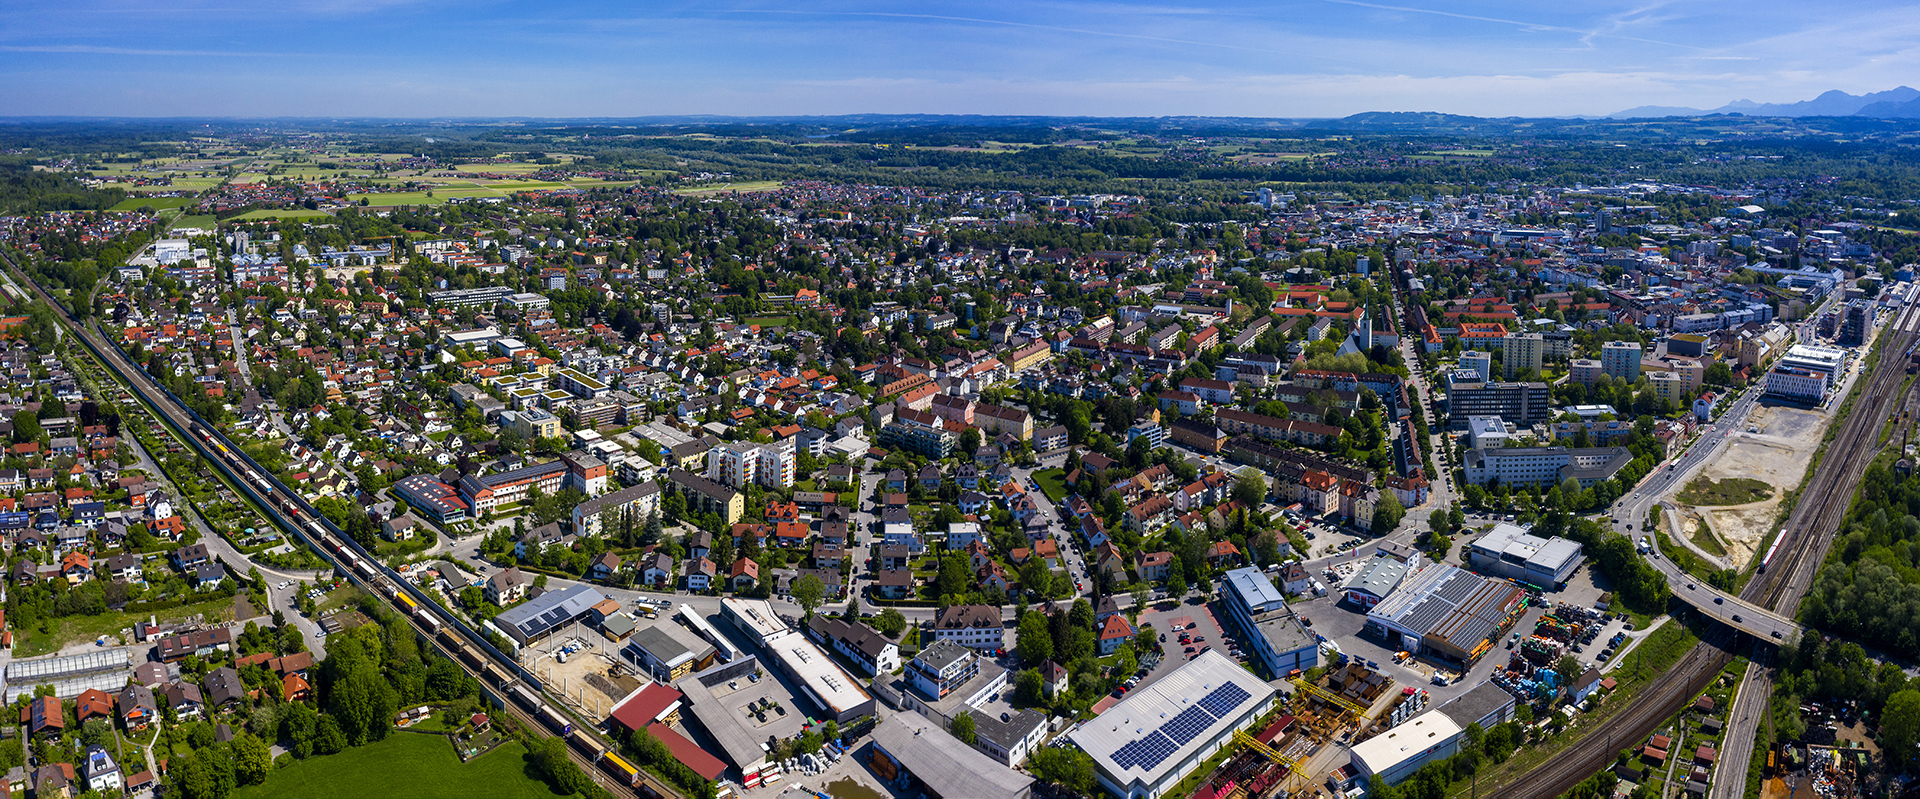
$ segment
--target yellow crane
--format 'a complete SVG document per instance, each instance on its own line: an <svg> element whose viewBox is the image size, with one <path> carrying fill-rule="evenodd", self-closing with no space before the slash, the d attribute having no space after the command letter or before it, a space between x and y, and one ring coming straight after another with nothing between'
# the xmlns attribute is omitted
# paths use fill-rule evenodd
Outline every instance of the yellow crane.
<svg viewBox="0 0 1920 799"><path fill-rule="evenodd" d="M1236 730L1233 737L1235 742L1254 750L1274 763L1290 770L1297 770L1298 763L1285 757L1242 730Z"/></svg>
<svg viewBox="0 0 1920 799"><path fill-rule="evenodd" d="M1357 704L1337 694L1322 688L1307 681L1303 678L1295 678L1292 682L1299 690L1317 698L1351 715L1357 720L1366 716L1368 709Z"/></svg>

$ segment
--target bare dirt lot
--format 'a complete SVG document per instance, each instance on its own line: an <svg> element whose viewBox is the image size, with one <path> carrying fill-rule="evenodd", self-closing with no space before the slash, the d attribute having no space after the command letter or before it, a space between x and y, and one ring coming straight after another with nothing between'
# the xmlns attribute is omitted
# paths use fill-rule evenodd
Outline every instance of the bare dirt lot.
<svg viewBox="0 0 1920 799"><path fill-rule="evenodd" d="M1774 488L1774 495L1767 500L1741 505L1718 507L1688 507L1688 515L1702 518L1719 541L1728 549L1728 561L1738 567L1749 562L1777 517L1783 496L1802 483L1812 454L1817 449L1830 416L1823 410L1763 406L1756 409L1746 422L1728 421L1760 429L1758 433L1742 432L1730 442L1720 456L1707 463L1699 474L1716 481L1734 478L1755 478Z"/></svg>

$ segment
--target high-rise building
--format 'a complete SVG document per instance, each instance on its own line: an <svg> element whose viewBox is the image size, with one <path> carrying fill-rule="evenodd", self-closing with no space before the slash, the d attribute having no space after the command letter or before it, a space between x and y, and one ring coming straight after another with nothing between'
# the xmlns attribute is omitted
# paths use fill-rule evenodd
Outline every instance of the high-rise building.
<svg viewBox="0 0 1920 799"><path fill-rule="evenodd" d="M1545 339L1540 333L1510 333L1503 340L1503 363L1506 376L1510 377L1529 370L1537 375L1542 368L1545 349Z"/></svg>
<svg viewBox="0 0 1920 799"><path fill-rule="evenodd" d="M1843 346L1859 346L1865 343L1870 335L1874 322L1874 312L1875 304L1872 300L1856 299L1849 302L1845 308L1837 343Z"/></svg>
<svg viewBox="0 0 1920 799"><path fill-rule="evenodd" d="M1635 382L1639 379L1642 357L1642 347L1637 342L1609 341L1602 344L1602 366L1604 374L1630 384Z"/></svg>

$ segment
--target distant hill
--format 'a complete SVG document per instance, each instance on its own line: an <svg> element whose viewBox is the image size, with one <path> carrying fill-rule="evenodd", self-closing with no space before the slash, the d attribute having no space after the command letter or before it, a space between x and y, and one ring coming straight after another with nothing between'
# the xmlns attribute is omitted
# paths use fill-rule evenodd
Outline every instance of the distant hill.
<svg viewBox="0 0 1920 799"><path fill-rule="evenodd" d="M1704 116L1711 113L1705 110L1686 107L1658 106L1641 106L1609 114L1608 118L1621 119L1637 119L1671 117L1685 117Z"/></svg>
<svg viewBox="0 0 1920 799"><path fill-rule="evenodd" d="M1388 131L1420 131L1440 129L1457 130L1469 130L1485 126L1509 127L1513 120L1498 120L1487 118L1432 112L1365 112L1338 119L1310 123L1307 127L1327 129L1379 132Z"/></svg>
<svg viewBox="0 0 1920 799"><path fill-rule="evenodd" d="M1903 102L1895 102L1883 101L1874 103L1864 107L1858 111L1855 115L1883 118L1920 118L1920 99L1914 99Z"/></svg>
<svg viewBox="0 0 1920 799"><path fill-rule="evenodd" d="M1848 116L1857 115L1896 118L1920 116L1920 110L1898 111L1920 97L1920 90L1902 86L1894 89L1857 96L1838 90L1830 90L1813 99L1792 103L1758 103L1744 98L1713 110L1703 110L1684 107L1642 106L1608 115L1616 119L1703 116L1718 114L1742 114L1748 116L1771 117Z"/></svg>

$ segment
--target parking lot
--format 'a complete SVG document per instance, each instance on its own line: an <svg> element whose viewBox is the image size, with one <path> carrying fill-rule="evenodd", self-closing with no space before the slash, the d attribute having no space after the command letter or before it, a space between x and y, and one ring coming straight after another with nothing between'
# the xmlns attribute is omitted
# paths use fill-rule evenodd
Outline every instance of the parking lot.
<svg viewBox="0 0 1920 799"><path fill-rule="evenodd" d="M1374 661L1379 671L1403 685L1427 689L1437 705L1459 695L1489 678L1495 670L1505 667L1509 656L1506 643L1516 632L1525 638L1548 609L1539 603L1533 604L1513 627L1503 634L1503 640L1472 666L1462 679L1450 668L1416 658L1400 663L1393 662L1396 650L1383 645L1379 639L1360 635L1367 619L1365 609L1345 602L1337 591L1330 591L1327 597L1297 599L1291 606L1312 631L1333 641L1350 657ZM1605 591L1604 587L1594 584L1591 566L1582 566L1571 578L1566 588L1546 594L1542 599L1555 605L1565 603L1591 608ZM1599 665L1597 657L1615 633L1624 631L1625 621L1612 619L1598 632L1592 644L1582 644L1582 651L1573 654L1585 663ZM1436 669L1454 677L1447 686L1434 685L1431 680ZM1634 638L1646 635L1646 629L1627 633Z"/></svg>

